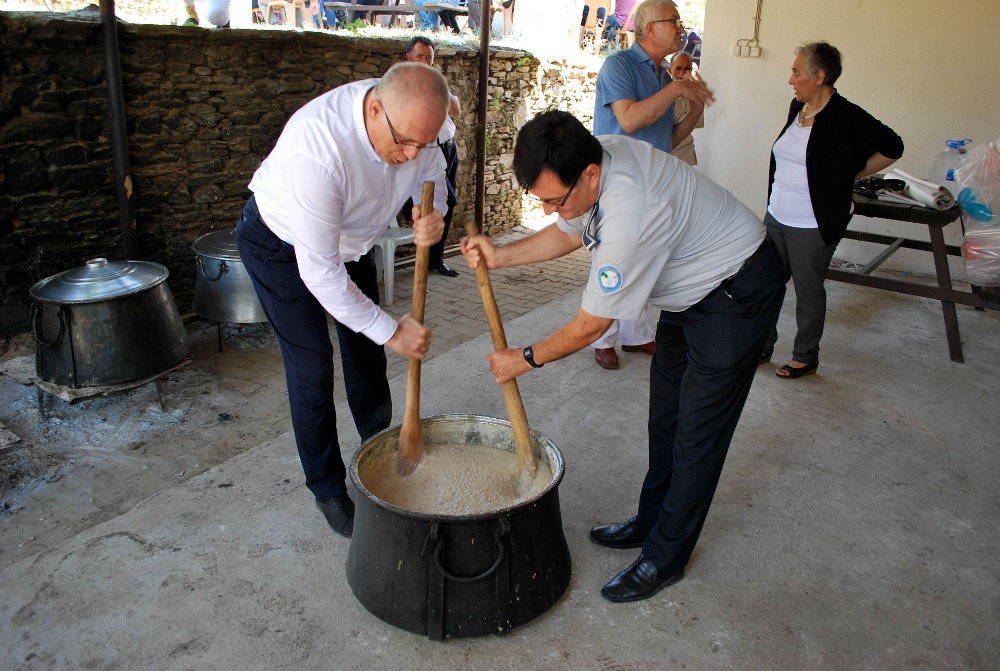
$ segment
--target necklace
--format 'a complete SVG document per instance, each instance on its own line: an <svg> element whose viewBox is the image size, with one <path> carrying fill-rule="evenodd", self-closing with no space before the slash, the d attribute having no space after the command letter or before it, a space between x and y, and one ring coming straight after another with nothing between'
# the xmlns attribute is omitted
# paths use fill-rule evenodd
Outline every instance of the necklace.
<svg viewBox="0 0 1000 671"><path fill-rule="evenodd" d="M798 120L798 127L804 127L804 123L814 117L824 109L829 100L829 99L820 106L820 107L810 114L804 114L805 107L810 103L806 103L800 112Z"/></svg>

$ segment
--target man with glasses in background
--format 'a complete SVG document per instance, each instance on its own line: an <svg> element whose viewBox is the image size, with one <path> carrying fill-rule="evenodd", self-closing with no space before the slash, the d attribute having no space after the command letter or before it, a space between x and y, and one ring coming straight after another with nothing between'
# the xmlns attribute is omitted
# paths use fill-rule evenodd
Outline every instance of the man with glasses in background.
<svg viewBox="0 0 1000 671"><path fill-rule="evenodd" d="M450 228L457 199L457 179L459 160L456 144L454 140L457 128L455 121L461 114L461 104L457 96L451 94L451 101L445 123L441 130L437 141L446 162L446 179L448 187L447 209L444 216L445 226L441 239L429 249L429 269L447 277L457 277L458 273L444 261L444 247ZM410 39L407 45L406 60L410 62L420 62L434 67L435 55L435 46L429 38L419 35ZM405 212L409 213L412 201L403 206Z"/></svg>
<svg viewBox="0 0 1000 671"><path fill-rule="evenodd" d="M514 172L519 184L541 202L546 214L558 213L556 222L529 237L498 247L486 235L462 239L462 250L470 267L504 268L555 259L586 245L592 256L592 267L576 317L550 335L524 348L501 349L487 356L494 376L499 385L587 346L617 318L634 318L644 312L648 303L661 310L649 383L648 470L639 495L637 514L624 522L595 527L589 533L594 542L613 549L642 548L638 558L603 587L601 595L613 602L637 601L681 579L704 523L771 324L779 312L785 289L783 264L760 219L729 192L669 154L630 137L594 136L570 113L549 110L533 118L519 132L514 151Z"/></svg>
<svg viewBox="0 0 1000 671"><path fill-rule="evenodd" d="M691 78L700 80L700 74L694 68L694 64L690 54L684 51L677 51L670 60L669 73L674 81L685 80ZM697 157L692 132L672 147L671 154L693 167L697 165ZM686 98L678 98L674 103L674 114L678 123L683 123L692 112L691 102ZM695 128L704 128L704 113L698 113L698 121Z"/></svg>
<svg viewBox="0 0 1000 671"><path fill-rule="evenodd" d="M430 344L430 331L407 314L398 321L380 308L373 245L408 198L419 204L423 181L435 182L434 212L422 218L414 207L414 243L429 246L441 239L447 191L444 160L436 141L450 105L450 91L440 71L420 63L399 63L380 78L347 83L311 101L293 114L249 184L252 194L236 226L237 247L278 340L284 364L294 434L307 485L333 532L350 537L353 530L354 505L345 488L346 469L340 453L333 396L334 373L327 315L333 316L337 332L348 404L362 441L389 426L392 412L384 346L404 356L424 359Z"/></svg>
<svg viewBox="0 0 1000 671"><path fill-rule="evenodd" d="M597 77L594 118L594 134L598 136L607 134L624 135L645 141L668 153L692 132L705 107L715 99L702 81L671 80L665 58L679 49L684 27L675 4L670 0L646 0L637 7L635 15L635 43L628 49L613 53L605 61ZM618 320L593 344L596 363L606 369L618 369L618 356L614 348L620 334L624 351L654 353L653 328L647 316L643 314L635 320ZM689 99L692 111L678 124L675 119L674 102L680 98Z"/></svg>

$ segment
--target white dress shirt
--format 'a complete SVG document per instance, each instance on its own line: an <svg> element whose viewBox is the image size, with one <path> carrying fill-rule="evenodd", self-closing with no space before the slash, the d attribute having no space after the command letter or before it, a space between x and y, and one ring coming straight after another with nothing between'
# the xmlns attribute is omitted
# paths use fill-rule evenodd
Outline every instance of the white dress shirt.
<svg viewBox="0 0 1000 671"><path fill-rule="evenodd" d="M363 103L365 96L380 80L370 79L343 85L307 103L290 118L272 151L257 170L249 184L264 222L275 235L294 247L301 279L320 303L338 322L382 345L395 333L396 320L366 297L348 276L345 265L369 252L409 197L419 204L423 181L435 181L435 208L443 212L446 208L445 160L436 147L420 151L416 159L397 165L386 164L376 153L365 128Z"/></svg>

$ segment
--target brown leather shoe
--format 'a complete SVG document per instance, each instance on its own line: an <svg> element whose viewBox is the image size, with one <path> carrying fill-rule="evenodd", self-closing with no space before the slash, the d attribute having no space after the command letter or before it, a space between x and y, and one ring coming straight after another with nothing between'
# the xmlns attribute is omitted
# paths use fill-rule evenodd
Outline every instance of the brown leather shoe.
<svg viewBox="0 0 1000 671"><path fill-rule="evenodd" d="M619 359L616 350L613 348L606 348L602 349L595 349L595 360L598 365L605 369L612 370L619 368Z"/></svg>
<svg viewBox="0 0 1000 671"><path fill-rule="evenodd" d="M646 343L638 345L623 345L622 350L626 352L642 352L651 355L655 355L656 351L656 344L654 340Z"/></svg>

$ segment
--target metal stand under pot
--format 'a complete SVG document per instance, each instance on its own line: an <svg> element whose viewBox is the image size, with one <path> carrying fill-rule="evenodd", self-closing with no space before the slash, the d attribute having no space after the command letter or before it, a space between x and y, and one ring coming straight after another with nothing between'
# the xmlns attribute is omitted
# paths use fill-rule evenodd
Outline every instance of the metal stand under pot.
<svg viewBox="0 0 1000 671"><path fill-rule="evenodd" d="M196 255L196 286L193 309L199 315L217 323L218 351L222 352L221 323L245 324L260 323L268 320L237 249L235 229L229 229L212 232L201 236L193 243L192 248Z"/></svg>
<svg viewBox="0 0 1000 671"><path fill-rule="evenodd" d="M365 608L383 621L411 632L426 635L433 640L507 633L550 609L567 589L571 575L571 559L562 526L557 488L564 474L563 457L552 441L537 432L532 432L532 443L552 472L552 480L538 495L507 508L474 515L429 515L401 508L374 496L365 483L375 464L388 453L396 454L400 430L397 425L370 438L357 451L349 473L358 492L353 535L347 562L347 580L355 595ZM461 444L481 449L500 449L515 452L509 421L472 415L446 415L421 419L423 435L427 445Z"/></svg>

